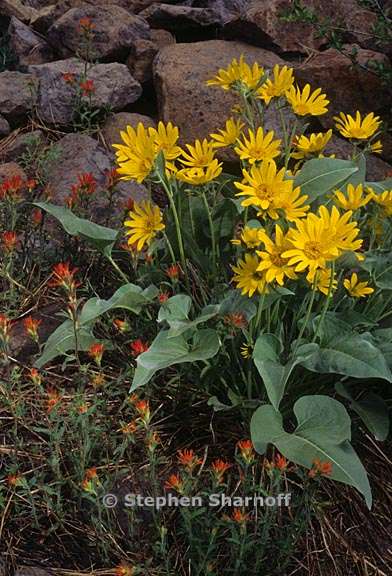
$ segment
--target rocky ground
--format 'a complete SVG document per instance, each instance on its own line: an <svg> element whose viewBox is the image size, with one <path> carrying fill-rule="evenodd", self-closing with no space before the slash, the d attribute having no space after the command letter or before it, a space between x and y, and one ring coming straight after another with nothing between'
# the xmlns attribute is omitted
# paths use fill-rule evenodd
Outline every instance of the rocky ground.
<svg viewBox="0 0 392 576"><path fill-rule="evenodd" d="M383 153L368 160L368 180L381 180L392 175L392 135L386 130L391 116L392 77L386 73L391 66L392 42L377 32L380 16L364 2L353 0L306 0L303 4L339 32L339 42L331 43L331 33L322 34L314 22L300 22L289 15L295 3L289 0L169 0L165 3L141 0L0 0L0 182L14 174L25 176L27 156L33 147L43 152L50 144L56 151L46 157L45 190L55 204L62 204L81 172L90 172L102 187L107 173L114 165L113 143L118 142L120 130L142 121L147 127L161 119L179 126L182 143L205 137L224 124L234 103L230 94L206 86L206 80L242 53L248 62L257 61L267 69L278 63L293 66L300 83L323 88L332 103L329 113L321 117L315 129L330 129L333 116L339 112L375 112L384 119L386 131L383 137ZM89 129L75 122L75 88L66 75L81 76L85 71L93 87L88 97L89 111L99 111ZM128 182L120 184L122 200L143 195L143 186ZM335 136L327 152L347 156L352 149L346 142ZM81 40L80 22L87 18L92 23L91 41L87 47ZM90 206L95 221L105 222L106 214L99 204ZM277 118L272 115L266 118L266 126L279 131ZM42 571L18 571L16 576L41 576ZM382 11L392 10L392 1L377 2ZM91 62L86 69L84 58Z"/></svg>
<svg viewBox="0 0 392 576"><path fill-rule="evenodd" d="M150 125L160 119L178 124L183 142L206 136L228 117L233 103L230 95L207 87L205 81L233 58L243 54L249 62L256 60L267 68L286 62L295 68L300 83L308 82L325 90L333 105L328 114L320 117L321 129L330 127L333 115L340 111L375 111L388 121L391 87L377 70L389 68L392 44L375 36L378 16L361 2L306 0L305 5L316 13L322 22L330 22L339 29L339 47L331 48L328 33L322 36L314 23L299 22L287 16L294 3L286 0L191 0L162 3L145 0L96 0L89 2L78 0L2 0L0 5L4 69L0 74L0 179L21 168L14 164L32 142L57 141L57 158L53 165L48 183L52 199L60 203L81 170L91 172L99 183L103 181L105 171L113 164L112 144L119 140L119 131L128 124L135 125L140 121ZM94 83L88 102L93 109L101 110L100 123L87 133L80 134L74 124L75 88L64 80L66 74L81 75L84 69L83 56L93 60L86 77ZM392 136L385 133L383 157L373 157L368 167L370 179L383 179L392 171ZM93 24L90 55L81 42L80 21L89 18ZM336 136L328 152L348 153L345 142ZM128 183L124 187L124 196L143 193L142 188ZM268 117L267 126L277 129L276 118Z"/></svg>

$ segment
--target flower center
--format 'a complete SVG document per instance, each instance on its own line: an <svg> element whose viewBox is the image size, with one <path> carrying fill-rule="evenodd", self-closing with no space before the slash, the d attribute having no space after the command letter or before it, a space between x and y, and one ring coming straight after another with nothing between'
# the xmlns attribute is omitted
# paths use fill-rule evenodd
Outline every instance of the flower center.
<svg viewBox="0 0 392 576"><path fill-rule="evenodd" d="M316 260L322 256L322 246L319 242L311 241L305 244L304 250L305 254L308 258L312 260Z"/></svg>
<svg viewBox="0 0 392 576"><path fill-rule="evenodd" d="M267 200L271 202L273 198L273 194L271 190L264 184L258 185L255 189L257 197L263 200Z"/></svg>

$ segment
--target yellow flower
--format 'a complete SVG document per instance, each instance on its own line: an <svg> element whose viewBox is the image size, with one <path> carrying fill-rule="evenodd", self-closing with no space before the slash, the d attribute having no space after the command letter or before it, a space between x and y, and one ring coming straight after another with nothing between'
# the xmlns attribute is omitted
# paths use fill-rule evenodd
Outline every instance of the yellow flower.
<svg viewBox="0 0 392 576"><path fill-rule="evenodd" d="M345 288L352 297L357 298L365 297L370 294L374 292L374 289L368 286L368 282L359 282L357 274L354 272L350 279L346 279L342 282Z"/></svg>
<svg viewBox="0 0 392 576"><path fill-rule="evenodd" d="M215 159L207 166L198 168L196 167L185 168L177 171L175 175L177 179L185 182L192 185L200 185L205 184L215 179L221 174L222 170L222 164L217 161L219 160Z"/></svg>
<svg viewBox="0 0 392 576"><path fill-rule="evenodd" d="M263 228L253 228L245 225L241 233L240 238L236 238L230 241L233 245L241 245L241 241L248 249L254 249L260 246L260 244L264 241L265 233Z"/></svg>
<svg viewBox="0 0 392 576"><path fill-rule="evenodd" d="M323 150L329 141L332 135L332 128L325 133L313 133L308 136L302 135L294 140L294 145L295 151L290 155L295 159L301 159L306 158L313 155L319 155Z"/></svg>
<svg viewBox="0 0 392 576"><path fill-rule="evenodd" d="M214 141L212 146L216 148L230 146L235 144L241 133L242 128L245 124L240 120L236 120L231 118L226 121L224 129L219 129L218 133L214 133L210 135Z"/></svg>
<svg viewBox="0 0 392 576"><path fill-rule="evenodd" d="M266 236L264 240L265 247L265 251L255 251L261 260L257 270L260 271L265 272L265 278L267 283L271 283L275 280L281 287L284 283L284 278L298 279L293 267L288 265L288 259L282 257L282 254L291 247L290 243L287 239L279 225L275 225L275 242Z"/></svg>
<svg viewBox="0 0 392 576"><path fill-rule="evenodd" d="M238 196L249 196L242 201L243 206L248 206L253 205L263 210L267 210L273 207L274 198L279 195L287 193L291 193L293 184L291 180L284 180L285 173L285 169L277 170L276 163L273 161L263 161L260 166L253 165L249 171L242 170L244 178L243 182L235 182L234 185L241 191L236 194Z"/></svg>
<svg viewBox="0 0 392 576"><path fill-rule="evenodd" d="M194 145L187 144L186 146L189 152L182 150L182 157L178 160L186 166L197 168L203 168L208 166L213 163L214 159L214 143L207 141L207 138L202 141L198 140L195 141Z"/></svg>
<svg viewBox="0 0 392 576"><path fill-rule="evenodd" d="M291 106L295 114L301 116L311 115L318 116L326 113L329 102L327 99L325 94L322 94L320 88L317 89L310 95L310 85L306 84L302 92L298 86L296 88L293 84L286 93L286 98Z"/></svg>
<svg viewBox="0 0 392 576"><path fill-rule="evenodd" d="M362 140L367 139L374 135L380 127L381 123L379 116L375 116L374 113L369 113L362 119L360 112L357 110L355 118L347 113L347 115L342 112L336 117L334 119L338 130L345 138Z"/></svg>
<svg viewBox="0 0 392 576"><path fill-rule="evenodd" d="M336 290L337 286L336 273L332 281L332 287L331 284L331 278L332 270L329 268L325 269L319 269L313 279L308 281L314 288L325 295L328 295L330 291L332 292Z"/></svg>
<svg viewBox="0 0 392 576"><path fill-rule="evenodd" d="M167 160L175 160L182 152L181 148L177 144L179 137L179 129L170 122L166 125L161 121L159 121L157 129L150 127L149 130L149 135L153 138L157 153L161 151L163 152Z"/></svg>
<svg viewBox="0 0 392 576"><path fill-rule="evenodd" d="M247 344L242 344L240 348L240 353L242 357L248 359L252 357L253 349L253 348L251 345Z"/></svg>
<svg viewBox="0 0 392 576"><path fill-rule="evenodd" d="M116 153L116 157L119 167L117 171L121 175L121 179L128 180L133 179L140 183L144 181L153 169L155 160L157 153L154 137L149 134L142 123L138 123L137 130L130 126L127 126L126 131L121 131L120 134L124 144L113 144L113 147L117 149Z"/></svg>
<svg viewBox="0 0 392 576"><path fill-rule="evenodd" d="M132 245L137 243L136 249L140 252L145 244L149 245L156 235L157 232L163 230L165 226L162 221L162 214L158 206L154 205L149 201L146 201L139 204L135 202L133 208L129 213L129 220L124 221L124 226L130 229L125 232L129 236L128 240L128 244Z"/></svg>
<svg viewBox="0 0 392 576"><path fill-rule="evenodd" d="M371 199L375 201L378 205L380 205L383 209L384 214L388 217L392 216L392 190L387 190L379 194L377 194L372 191L372 197Z"/></svg>
<svg viewBox="0 0 392 576"><path fill-rule="evenodd" d="M252 297L255 292L263 293L268 291L266 285L265 274L258 271L258 267L260 262L258 257L252 254L247 253L244 260L240 260L237 262L237 266L231 266L235 274L231 280L237 284L237 288L242 290L242 294Z"/></svg>
<svg viewBox="0 0 392 576"><path fill-rule="evenodd" d="M238 62L237 59L233 59L229 66L225 69L219 69L217 75L212 79L207 81L207 85L215 85L219 86L225 90L246 88L250 90L257 88L264 74L264 69L255 62L251 68L244 60L244 56L242 54Z"/></svg>
<svg viewBox="0 0 392 576"><path fill-rule="evenodd" d="M383 153L382 152L383 148L382 144L383 143L379 140L370 145L371 152L377 154Z"/></svg>
<svg viewBox="0 0 392 576"><path fill-rule="evenodd" d="M270 77L264 82L257 92L258 97L263 100L268 105L273 97L278 97L283 96L288 89L292 86L294 82L293 69L286 66L281 67L276 64L273 69L273 81Z"/></svg>
<svg viewBox="0 0 392 576"><path fill-rule="evenodd" d="M366 205L373 197L373 191L370 189L366 189L370 192L365 196L362 183L355 187L351 184L348 184L347 188L346 193L341 192L340 190L336 190L334 194L335 198L335 203L340 207L346 210L350 210L355 211L360 208Z"/></svg>
<svg viewBox="0 0 392 576"><path fill-rule="evenodd" d="M352 211L346 211L342 216L338 210L334 205L330 213L326 207L326 206L320 206L318 218L321 226L322 223L328 232L332 243L337 246L340 251L350 251L354 252L362 247L362 240L357 238L359 231L358 225L356 221L350 222Z"/></svg>
<svg viewBox="0 0 392 576"><path fill-rule="evenodd" d="M276 211L269 209L269 215L274 219L278 219L280 216L279 211L283 214L284 218L290 222L294 222L299 219L304 217L310 208L310 206L305 204L308 198L307 194L300 196L301 192L300 186L292 189L281 192L277 195L273 203Z"/></svg>
<svg viewBox="0 0 392 576"><path fill-rule="evenodd" d="M251 130L248 131L248 138L243 137L243 141L239 141L237 147L233 148L241 160L248 160L250 164L252 164L258 161L266 160L270 160L280 155L280 146L281 140L273 140L274 135L273 131L268 132L264 135L263 127L258 127L256 134Z"/></svg>
<svg viewBox="0 0 392 576"><path fill-rule="evenodd" d="M296 222L296 227L290 230L288 236L292 247L282 254L283 258L289 258L288 264L295 266L295 271L300 272L308 269L308 280L312 281L317 270L326 268L327 262L334 260L345 250L357 250L361 245L361 240L354 240L359 232L356 222L348 222L353 212L347 212L341 216L337 208L333 207L330 214L325 206L320 206L319 215L311 213L304 219Z"/></svg>

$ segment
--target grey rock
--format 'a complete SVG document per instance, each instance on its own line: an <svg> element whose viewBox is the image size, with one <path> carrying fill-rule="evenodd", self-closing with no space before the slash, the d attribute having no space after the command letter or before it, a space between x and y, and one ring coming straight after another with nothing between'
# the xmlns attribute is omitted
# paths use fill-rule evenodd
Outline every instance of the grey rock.
<svg viewBox="0 0 392 576"><path fill-rule="evenodd" d="M7 120L2 116L0 116L0 136L7 136L10 132L11 131L10 126Z"/></svg>
<svg viewBox="0 0 392 576"><path fill-rule="evenodd" d="M53 51L44 38L37 34L26 25L15 17L12 17L10 23L8 31L10 39L10 46L17 59L19 66L27 66L31 64L40 64L50 61L54 59Z"/></svg>
<svg viewBox="0 0 392 576"><path fill-rule="evenodd" d="M137 38L150 39L149 27L145 20L114 4L109 4L97 7L88 5L68 10L65 14L55 21L48 31L48 40L57 47L60 54L65 57L78 53L91 60L111 61L124 59ZM89 18L93 24L91 46L92 53L88 54L86 42L82 42L82 36L79 23L82 18Z"/></svg>
<svg viewBox="0 0 392 576"><path fill-rule="evenodd" d="M64 74L74 74L76 82L82 77L84 70L84 64L75 58L71 58L46 64L29 67L29 71L40 80L40 86L37 100L38 114L43 121L52 124L67 125L72 122L75 105L76 86L65 81ZM112 111L117 111L136 101L140 96L142 92L141 86L131 75L125 64L115 63L95 64L88 70L87 78L94 82L94 91L91 96L91 103L93 108L102 108L109 107Z"/></svg>
<svg viewBox="0 0 392 576"><path fill-rule="evenodd" d="M19 134L17 130L7 138L7 145L2 148L0 144L0 159L3 161L8 162L20 159L22 155L26 153L30 149L34 148L43 144L45 140L44 133L40 130L33 130L35 131L26 132Z"/></svg>
<svg viewBox="0 0 392 576"><path fill-rule="evenodd" d="M121 143L120 131L125 131L127 126L131 126L136 128L139 123L142 123L146 128L151 127L155 127L155 123L153 119L147 116L141 114L135 113L120 112L112 115L107 119L101 131L102 138L105 145L112 154L113 152L112 144Z"/></svg>
<svg viewBox="0 0 392 576"><path fill-rule="evenodd" d="M195 8L188 6L166 4L164 3L154 3L139 14L146 19L152 28L163 28L172 32L179 32L184 33L184 30L212 26L219 26L220 20L216 13L211 8Z"/></svg>
<svg viewBox="0 0 392 576"><path fill-rule="evenodd" d="M197 138L207 138L211 132L215 132L232 114L232 109L238 102L235 96L231 93L212 86L207 86L206 81L216 75L219 68L226 67L234 58L238 58L243 54L247 62L251 64L256 60L268 70L276 64L285 64L278 56L266 50L244 44L240 42L231 42L219 40L173 45L164 47L158 54L154 62L154 81L158 96L159 112L160 118L166 122L171 121L179 127L181 143L190 142Z"/></svg>
<svg viewBox="0 0 392 576"><path fill-rule="evenodd" d="M58 157L51 163L48 187L51 192L52 201L56 204L64 204L71 190L72 185L77 183L79 174L86 173L91 173L97 182L97 191L91 199L89 210L91 219L98 223L121 226L125 203L131 198L138 200L146 195L146 190L143 186L133 182L121 182L117 187L118 194L116 203L108 214L108 205L105 195L105 185L108 171L115 167L114 154L104 149L97 141L85 134L68 134L57 143Z"/></svg>
<svg viewBox="0 0 392 576"><path fill-rule="evenodd" d="M43 313L36 316L39 319L44 323L45 320L46 334L48 337L52 331L56 328L59 322L55 320L53 322L53 315L58 311L59 307L57 305L57 309L52 307L46 307L47 309ZM53 572L42 568L30 566L21 566L15 571L15 576L54 576ZM42 326L41 324L40 331L43 332ZM24 341L26 344L26 338L24 335ZM51 319L49 314L51 314Z"/></svg>
<svg viewBox="0 0 392 576"><path fill-rule="evenodd" d="M20 119L28 114L32 110L36 91L37 83L33 75L16 71L5 71L0 74L0 113L8 120Z"/></svg>

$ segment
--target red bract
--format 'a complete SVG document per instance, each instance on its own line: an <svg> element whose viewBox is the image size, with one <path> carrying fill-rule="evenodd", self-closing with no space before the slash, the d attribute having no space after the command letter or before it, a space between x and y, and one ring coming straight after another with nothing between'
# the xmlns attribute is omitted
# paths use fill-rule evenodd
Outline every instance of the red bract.
<svg viewBox="0 0 392 576"><path fill-rule="evenodd" d="M106 187L109 189L113 188L119 181L120 177L117 171L117 168L113 168L113 169L106 171Z"/></svg>
<svg viewBox="0 0 392 576"><path fill-rule="evenodd" d="M68 84L74 84L75 80L75 76L73 73L67 72L62 75L63 80Z"/></svg>
<svg viewBox="0 0 392 576"><path fill-rule="evenodd" d="M4 342L8 342L11 329L11 322L8 317L7 318L4 314L0 314L0 339L4 341Z"/></svg>
<svg viewBox="0 0 392 576"><path fill-rule="evenodd" d="M23 324L25 329L27 333L33 340L37 340L38 338L38 328L42 321L38 319L34 319L32 316L28 316L23 320Z"/></svg>
<svg viewBox="0 0 392 576"><path fill-rule="evenodd" d="M147 342L143 342L141 339L137 339L131 343L131 348L132 354L136 357L142 353L148 351L149 349L149 345Z"/></svg>
<svg viewBox="0 0 392 576"><path fill-rule="evenodd" d="M2 241L4 248L7 252L13 252L16 247L17 243L17 235L15 232L11 231L4 231L2 235Z"/></svg>
<svg viewBox="0 0 392 576"><path fill-rule="evenodd" d="M100 366L104 350L104 345L100 343L95 343L90 346L90 347L88 352L91 358L93 358L99 367Z"/></svg>
<svg viewBox="0 0 392 576"><path fill-rule="evenodd" d="M95 86L93 80L86 80L82 82L81 81L79 85L82 91L82 95L84 96L88 96L94 92L95 90Z"/></svg>
<svg viewBox="0 0 392 576"><path fill-rule="evenodd" d="M70 263L59 263L54 266L52 273L53 275L51 282L51 286L60 286L64 287L67 291L74 290L79 284L75 282L75 275L78 270L77 268L70 269Z"/></svg>
<svg viewBox="0 0 392 576"><path fill-rule="evenodd" d="M92 30L95 26L94 24L89 17L84 17L79 20L79 26L82 31L88 31Z"/></svg>
<svg viewBox="0 0 392 576"><path fill-rule="evenodd" d="M0 189L0 200L5 199L16 201L20 199L21 193L26 183L18 174L7 179L1 184Z"/></svg>
<svg viewBox="0 0 392 576"><path fill-rule="evenodd" d="M166 273L169 278L173 280L177 280L180 274L180 272L181 270L179 265L177 264L173 264L166 269Z"/></svg>

